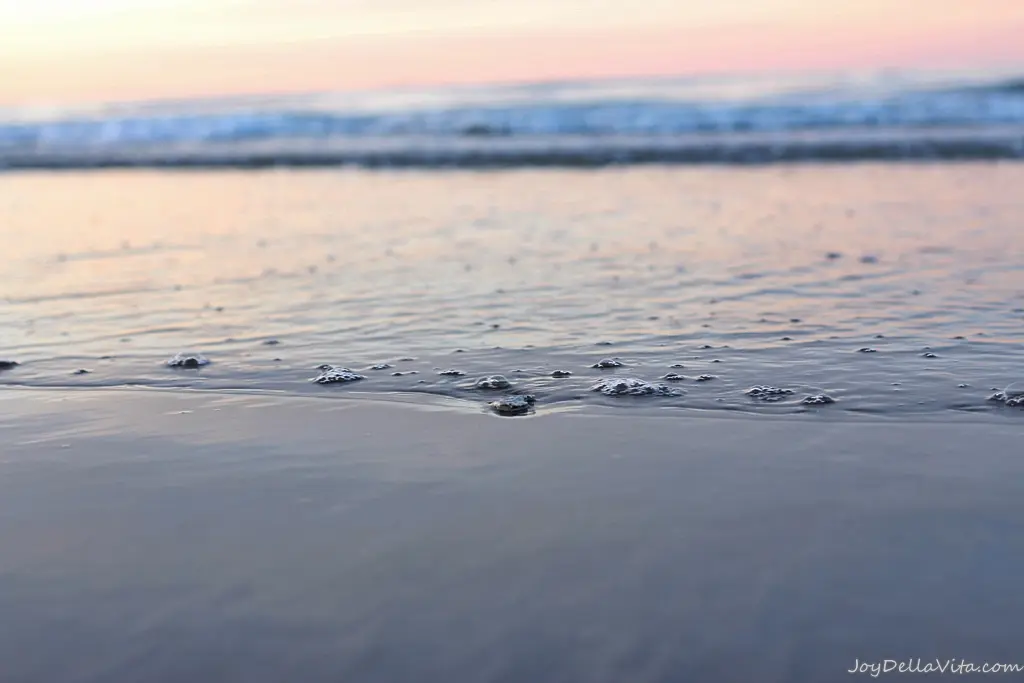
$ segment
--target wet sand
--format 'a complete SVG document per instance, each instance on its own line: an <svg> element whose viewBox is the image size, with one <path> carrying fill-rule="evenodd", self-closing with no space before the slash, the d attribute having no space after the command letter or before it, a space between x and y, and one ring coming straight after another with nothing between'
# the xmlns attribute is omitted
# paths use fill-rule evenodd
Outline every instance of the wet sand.
<svg viewBox="0 0 1024 683"><path fill-rule="evenodd" d="M1020 566L1024 553L1024 464L1017 420L832 420L829 415L632 414L600 406L549 409L527 418L498 418L439 400L429 404L165 390L55 390L7 388L0 392L0 664L4 683L159 681L447 682L846 681L855 662L911 659L1022 664Z"/></svg>

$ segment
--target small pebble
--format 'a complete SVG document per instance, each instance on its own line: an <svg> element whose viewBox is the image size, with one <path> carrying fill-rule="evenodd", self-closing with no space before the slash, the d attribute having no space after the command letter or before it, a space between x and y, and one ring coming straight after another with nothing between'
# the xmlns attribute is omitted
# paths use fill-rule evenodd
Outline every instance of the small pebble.
<svg viewBox="0 0 1024 683"><path fill-rule="evenodd" d="M192 369L202 367L207 365L211 362L201 354L197 353L179 353L166 362L169 367L176 368L187 368Z"/></svg>
<svg viewBox="0 0 1024 683"><path fill-rule="evenodd" d="M703 374L696 377L694 381L700 382L704 382L711 381L718 378L716 376L708 374Z"/></svg>
<svg viewBox="0 0 1024 683"><path fill-rule="evenodd" d="M18 362L11 360L2 359L0 362L0 371L4 370L8 370L18 366L19 364Z"/></svg>
<svg viewBox="0 0 1024 683"><path fill-rule="evenodd" d="M379 363L381 364L376 364L370 367L370 370L377 371L385 370L393 368L394 366L388 363Z"/></svg>
<svg viewBox="0 0 1024 683"><path fill-rule="evenodd" d="M448 369L439 372L438 374L442 376L463 376L466 374L460 370L452 369Z"/></svg>
<svg viewBox="0 0 1024 683"><path fill-rule="evenodd" d="M876 353L877 351L878 350L870 347L863 347L859 349L858 350L859 353Z"/></svg>
<svg viewBox="0 0 1024 683"><path fill-rule="evenodd" d="M275 339L269 339L262 341L263 345L271 346L275 346L280 344L281 342L279 340Z"/></svg>
<svg viewBox="0 0 1024 683"><path fill-rule="evenodd" d="M825 394L821 394L817 395L813 395L805 397L801 400L801 404L806 405L823 405L835 403L835 399Z"/></svg>
<svg viewBox="0 0 1024 683"><path fill-rule="evenodd" d="M72 375L82 375L89 374L91 371L87 369L81 368L72 372Z"/></svg>
<svg viewBox="0 0 1024 683"><path fill-rule="evenodd" d="M510 395L489 403L489 407L497 414L505 416L515 416L527 414L532 411L535 401L535 397L531 395Z"/></svg>
<svg viewBox="0 0 1024 683"><path fill-rule="evenodd" d="M556 378L566 378L572 376L572 372L564 370L556 370L551 373L551 377Z"/></svg>
<svg viewBox="0 0 1024 683"><path fill-rule="evenodd" d="M681 375L677 373L669 373L661 377L662 380L669 381L681 381L685 380L685 376Z"/></svg>
<svg viewBox="0 0 1024 683"><path fill-rule="evenodd" d="M616 358L608 358L600 360L596 363L591 366L591 368L602 369L615 368L620 367L624 364L618 359Z"/></svg>
<svg viewBox="0 0 1024 683"><path fill-rule="evenodd" d="M920 355L923 356L921 357L931 359L938 358L937 354L936 354L932 352L926 352Z"/></svg>

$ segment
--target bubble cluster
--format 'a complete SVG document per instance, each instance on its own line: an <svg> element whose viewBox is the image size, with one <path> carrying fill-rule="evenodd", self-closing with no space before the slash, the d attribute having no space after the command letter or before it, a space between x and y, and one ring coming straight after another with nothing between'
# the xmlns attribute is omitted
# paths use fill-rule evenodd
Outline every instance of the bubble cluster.
<svg viewBox="0 0 1024 683"><path fill-rule="evenodd" d="M1009 384L1005 389L991 396L989 400L1003 403L1005 405L1011 407L1024 407L1024 382Z"/></svg>
<svg viewBox="0 0 1024 683"><path fill-rule="evenodd" d="M768 402L775 402L780 401L793 394L793 390L763 385L755 385L745 392L749 397Z"/></svg>
<svg viewBox="0 0 1024 683"><path fill-rule="evenodd" d="M364 376L358 374L348 368L334 366L327 364L317 366L320 374L309 381L320 384L346 383L365 379Z"/></svg>
<svg viewBox="0 0 1024 683"><path fill-rule="evenodd" d="M683 394L682 390L671 388L662 384L653 384L639 378L625 377L614 377L600 380L591 387L592 391L599 392L607 396L647 396L651 395L666 396L679 396Z"/></svg>
<svg viewBox="0 0 1024 683"><path fill-rule="evenodd" d="M480 378L474 383L474 388L486 390L501 390L511 388L511 383L504 375L493 375Z"/></svg>

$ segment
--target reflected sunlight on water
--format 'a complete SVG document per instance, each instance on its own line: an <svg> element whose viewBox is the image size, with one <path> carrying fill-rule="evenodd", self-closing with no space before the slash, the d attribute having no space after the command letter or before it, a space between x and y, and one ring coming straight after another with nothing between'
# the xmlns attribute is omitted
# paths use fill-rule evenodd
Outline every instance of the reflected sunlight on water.
<svg viewBox="0 0 1024 683"><path fill-rule="evenodd" d="M460 392L435 370L457 362L469 373L519 373L530 389L553 400L574 400L595 378L586 374L552 388L549 375L554 369L578 370L612 354L628 359L629 373L653 381L676 361L720 376L686 404L749 407L740 390L767 381L845 394L845 407L872 410L917 406L984 407L980 396L965 397L963 383L982 393L1005 382L1021 364L1024 309L1024 234L1020 229L1022 167L1011 165L884 166L862 165L711 169L623 168L600 171L542 170L478 173L319 171L180 173L142 172L4 176L0 181L0 219L9 258L1 277L0 354L22 362L2 382L51 386L141 384L309 391L310 366L325 362L361 366L416 355L419 376L377 375L360 390ZM169 375L161 363L180 350L203 350L215 363L201 376ZM912 388L894 404L892 383L902 379ZM855 350L878 346L871 366ZM68 374L80 366L93 371L72 381ZM922 365L927 346L938 356Z"/></svg>

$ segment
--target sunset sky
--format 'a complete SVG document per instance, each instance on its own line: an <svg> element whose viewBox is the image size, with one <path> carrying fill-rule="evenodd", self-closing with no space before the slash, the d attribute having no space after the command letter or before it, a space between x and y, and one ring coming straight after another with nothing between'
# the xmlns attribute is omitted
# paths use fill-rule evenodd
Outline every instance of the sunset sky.
<svg viewBox="0 0 1024 683"><path fill-rule="evenodd" d="M742 70L901 67L967 67L1024 63L1024 0L560 0L0 0L0 105L384 87L389 86Z"/></svg>

